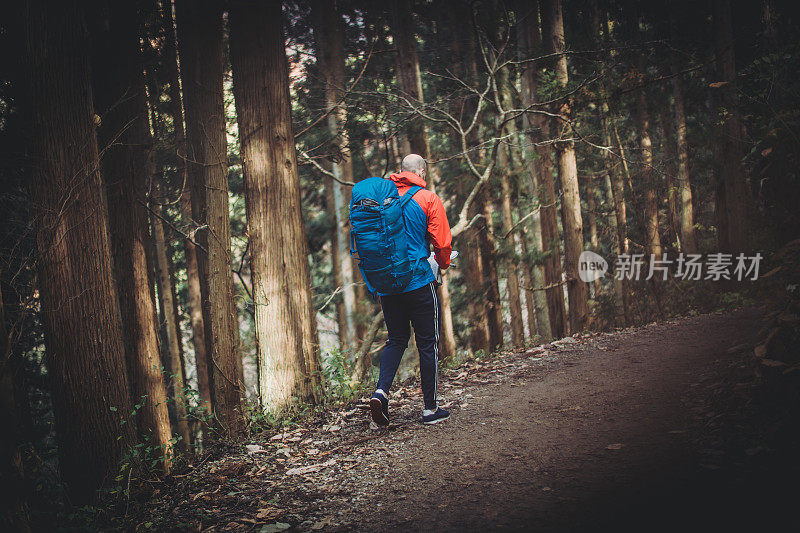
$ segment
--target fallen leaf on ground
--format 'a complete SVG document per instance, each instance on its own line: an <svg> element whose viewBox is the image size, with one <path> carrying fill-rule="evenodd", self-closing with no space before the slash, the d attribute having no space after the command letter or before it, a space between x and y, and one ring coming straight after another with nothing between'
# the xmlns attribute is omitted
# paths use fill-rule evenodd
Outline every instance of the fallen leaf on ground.
<svg viewBox="0 0 800 533"><path fill-rule="evenodd" d="M272 507L265 508L259 509L256 515L256 518L262 520L277 517L283 510Z"/></svg>
<svg viewBox="0 0 800 533"><path fill-rule="evenodd" d="M331 517L328 517L323 520L317 522L311 526L312 531L313 530L320 530L324 528L326 526L331 525L332 519Z"/></svg>
<svg viewBox="0 0 800 533"><path fill-rule="evenodd" d="M287 530L292 526L288 523L276 522L277 523L265 525L261 528L260 533L276 533Z"/></svg>
<svg viewBox="0 0 800 533"><path fill-rule="evenodd" d="M265 450L264 450L262 446L255 444L249 444L251 445L246 445L246 450L249 455L253 455L259 453L269 453Z"/></svg>
<svg viewBox="0 0 800 533"><path fill-rule="evenodd" d="M334 465L337 460L331 459L323 463L294 468L290 469L285 472L286 475L300 475L315 472L327 467Z"/></svg>
<svg viewBox="0 0 800 533"><path fill-rule="evenodd" d="M623 448L624 446L624 444L620 443L612 443L614 444L610 444L605 448L608 450L619 450Z"/></svg>

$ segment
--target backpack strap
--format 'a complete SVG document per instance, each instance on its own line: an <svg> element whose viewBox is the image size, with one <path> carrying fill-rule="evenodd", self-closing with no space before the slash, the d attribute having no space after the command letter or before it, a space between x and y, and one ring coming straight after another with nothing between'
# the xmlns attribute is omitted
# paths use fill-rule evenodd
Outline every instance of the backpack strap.
<svg viewBox="0 0 800 533"><path fill-rule="evenodd" d="M405 206L418 191L424 189L419 186L412 186L400 199L400 206L402 210Z"/></svg>
<svg viewBox="0 0 800 533"><path fill-rule="evenodd" d="M423 189L423 187L417 186L413 186L401 197L399 206L400 204L401 209L404 209L407 204L418 191ZM416 271L418 265L420 261L419 257L415 262L412 271Z"/></svg>

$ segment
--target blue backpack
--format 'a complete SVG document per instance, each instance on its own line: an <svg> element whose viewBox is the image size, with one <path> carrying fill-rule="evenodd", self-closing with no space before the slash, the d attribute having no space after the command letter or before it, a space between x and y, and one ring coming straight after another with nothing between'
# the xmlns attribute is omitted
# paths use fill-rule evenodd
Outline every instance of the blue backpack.
<svg viewBox="0 0 800 533"><path fill-rule="evenodd" d="M350 217L351 256L358 258L358 265L370 293L375 297L376 292L387 294L402 292L411 281L419 259L412 264L409 255L409 245L404 222L403 209L417 191L423 188L418 186L412 187L400 198L396 184L390 180L377 177L372 177L359 182L352 188L352 197L349 205Z"/></svg>

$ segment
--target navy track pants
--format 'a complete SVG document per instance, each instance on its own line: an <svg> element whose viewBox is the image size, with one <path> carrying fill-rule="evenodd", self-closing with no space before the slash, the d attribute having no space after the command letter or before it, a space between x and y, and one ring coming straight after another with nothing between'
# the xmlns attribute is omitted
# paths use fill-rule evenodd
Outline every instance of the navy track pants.
<svg viewBox="0 0 800 533"><path fill-rule="evenodd" d="M403 354L409 343L411 331L410 326L414 328L416 344L419 352L422 387L425 409L436 410L437 403L440 306L435 283L433 282L418 289L401 294L381 296L381 304L388 333L388 339L380 358L380 370L377 388L388 393L397 371Z"/></svg>

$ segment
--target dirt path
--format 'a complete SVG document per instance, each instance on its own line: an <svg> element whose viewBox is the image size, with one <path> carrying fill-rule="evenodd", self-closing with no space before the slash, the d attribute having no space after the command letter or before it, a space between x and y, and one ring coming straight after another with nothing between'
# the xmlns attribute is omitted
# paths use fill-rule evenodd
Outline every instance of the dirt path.
<svg viewBox="0 0 800 533"><path fill-rule="evenodd" d="M730 349L738 345L753 346L759 318L751 311L727 315L708 315L643 328L632 333L597 337L585 343L563 346L556 354L536 360L502 384L474 387L463 394L473 394L448 422L419 431L395 444L391 439L375 446L375 455L350 472L340 491L357 499L335 520L346 530L395 530L450 531L500 529L529 530L717 530L723 526L739 528L780 522L780 502L770 500L774 496L791 497L764 483L772 483L775 472L765 471L758 459L739 461L759 455L759 435L749 435L736 451L726 428L713 425L727 419L744 429L749 416L740 409L751 404L746 381L751 374ZM738 398L727 397L736 386L743 392ZM726 405L715 405L715 397Z"/></svg>
<svg viewBox="0 0 800 533"><path fill-rule="evenodd" d="M392 395L393 428L371 431L365 411L329 412L321 419L292 431L256 439L249 454L236 453L210 460L166 486L148 516L153 529L271 531L459 531L512 530L557 531L800 531L800 522L795 513L800 475L797 396L784 396L755 378L752 350L760 323L757 311L743 311L686 318L627 331L569 339L522 353L508 353L440 374L440 398L452 406L452 419L430 428L419 423L421 397L417 385Z"/></svg>

